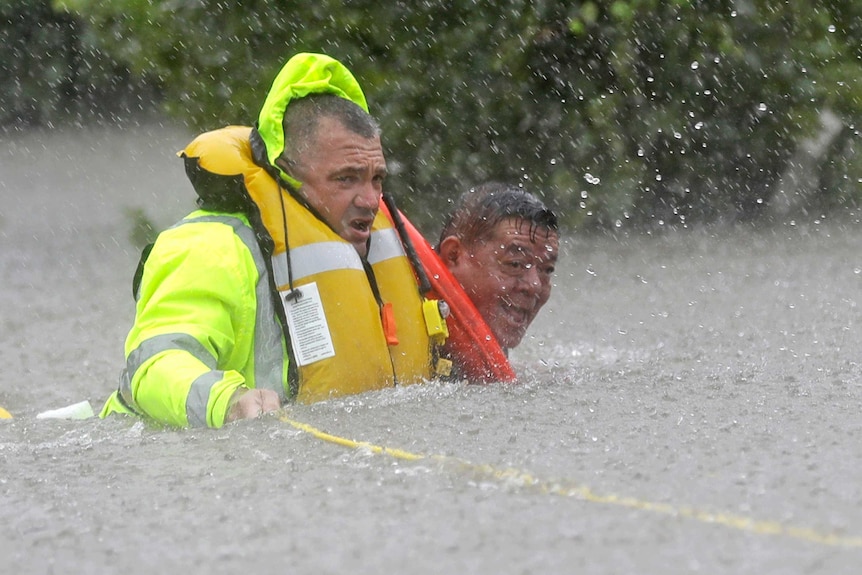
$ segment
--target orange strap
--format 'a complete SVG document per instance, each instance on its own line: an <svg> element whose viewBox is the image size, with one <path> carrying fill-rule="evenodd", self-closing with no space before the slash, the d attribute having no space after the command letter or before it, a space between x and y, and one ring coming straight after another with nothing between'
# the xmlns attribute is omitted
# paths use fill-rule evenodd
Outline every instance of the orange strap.
<svg viewBox="0 0 862 575"><path fill-rule="evenodd" d="M515 382L516 375L498 342L467 294L428 242L403 214L401 214L405 228L431 284L433 290L426 296L433 299L443 299L448 305L451 312L446 321L449 333L445 348L458 368L462 376L472 382L480 383L503 382ZM391 220L391 216L385 204L381 203L380 208Z"/></svg>
<svg viewBox="0 0 862 575"><path fill-rule="evenodd" d="M390 346L396 346L399 342L397 335L397 327L392 302L385 302L381 309L381 317L383 330L386 338L387 344Z"/></svg>

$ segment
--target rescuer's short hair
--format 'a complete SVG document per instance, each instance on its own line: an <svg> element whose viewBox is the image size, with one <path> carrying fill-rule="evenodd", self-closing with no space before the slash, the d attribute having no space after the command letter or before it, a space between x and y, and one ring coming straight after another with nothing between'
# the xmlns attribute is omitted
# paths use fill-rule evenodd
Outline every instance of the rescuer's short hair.
<svg viewBox="0 0 862 575"><path fill-rule="evenodd" d="M282 157L291 162L295 162L316 132L319 121L323 118L331 118L337 120L350 131L364 138L369 139L380 135L381 129L376 119L352 101L332 94L313 94L291 101L287 107L282 123L285 137L285 147Z"/></svg>

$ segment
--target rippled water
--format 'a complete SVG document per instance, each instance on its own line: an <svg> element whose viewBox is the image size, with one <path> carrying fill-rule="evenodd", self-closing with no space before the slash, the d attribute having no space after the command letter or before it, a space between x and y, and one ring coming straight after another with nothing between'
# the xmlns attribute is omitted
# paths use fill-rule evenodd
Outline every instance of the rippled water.
<svg viewBox="0 0 862 575"><path fill-rule="evenodd" d="M862 277L862 226L856 221L778 227L769 231L721 230L638 236L565 238L554 295L512 360L524 381L518 386L476 387L438 384L390 390L289 409L283 416L232 425L220 430L162 431L125 419L72 421L35 419L43 411L87 400L97 409L115 385L132 311L130 280L138 255L128 239L129 209L142 208L157 225L166 226L192 208L192 194L174 154L190 137L182 130L146 125L4 136L0 148L0 404L16 416L0 422L0 571L11 573L287 572L292 573L857 573L862 563L862 329L858 304ZM344 445L296 428L293 421L343 438L401 450L390 455Z"/></svg>

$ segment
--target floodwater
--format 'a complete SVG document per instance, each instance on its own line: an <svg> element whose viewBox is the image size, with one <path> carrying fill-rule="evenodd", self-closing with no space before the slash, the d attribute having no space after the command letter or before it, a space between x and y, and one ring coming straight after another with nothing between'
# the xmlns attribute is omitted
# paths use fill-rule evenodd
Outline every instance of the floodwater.
<svg viewBox="0 0 862 575"><path fill-rule="evenodd" d="M738 229L635 236L566 238L552 298L513 357L521 385L483 387L444 383L395 389L289 409L282 415L234 424L220 430L159 430L127 418L74 420L36 419L38 413L86 400L97 410L116 385L125 334L132 319L131 278L139 251L129 241L130 214L137 209L163 228L192 208L192 192L174 155L190 134L161 124L5 135L0 143L0 403L16 417L0 421L0 572L17 574L190 572L491 574L610 573L858 573L862 567L862 329L859 324L862 277L862 225L851 216L841 223L812 222L755 232ZM338 444L339 438L402 451L378 454L374 447Z"/></svg>

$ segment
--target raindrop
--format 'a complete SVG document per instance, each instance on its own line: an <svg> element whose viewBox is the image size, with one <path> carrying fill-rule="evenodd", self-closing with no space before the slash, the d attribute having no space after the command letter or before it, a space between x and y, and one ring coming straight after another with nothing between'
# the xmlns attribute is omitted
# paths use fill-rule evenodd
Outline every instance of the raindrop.
<svg viewBox="0 0 862 575"><path fill-rule="evenodd" d="M550 161L551 166L552 165L556 165L557 161L557 160L552 158Z"/></svg>
<svg viewBox="0 0 862 575"><path fill-rule="evenodd" d="M662 181L662 175L660 174L656 174L655 179L657 181Z"/></svg>
<svg viewBox="0 0 862 575"><path fill-rule="evenodd" d="M828 30L831 34L832 33L836 32L836 26L834 25L830 25L828 26Z"/></svg>
<svg viewBox="0 0 862 575"><path fill-rule="evenodd" d="M697 61L693 61L690 66L692 70L696 70L699 68L699 64Z"/></svg>
<svg viewBox="0 0 862 575"><path fill-rule="evenodd" d="M644 150L639 148L637 151L637 155L640 157L643 157L645 154Z"/></svg>
<svg viewBox="0 0 862 575"><path fill-rule="evenodd" d="M582 190L580 196L581 194L581 198L585 199L588 197L588 193L586 190Z"/></svg>
<svg viewBox="0 0 862 575"><path fill-rule="evenodd" d="M764 112L768 109L766 104L761 102L758 106L758 110L762 112Z"/></svg>
<svg viewBox="0 0 862 575"><path fill-rule="evenodd" d="M702 121L700 121L696 123L694 127L697 130L699 130L703 128L704 124Z"/></svg>

